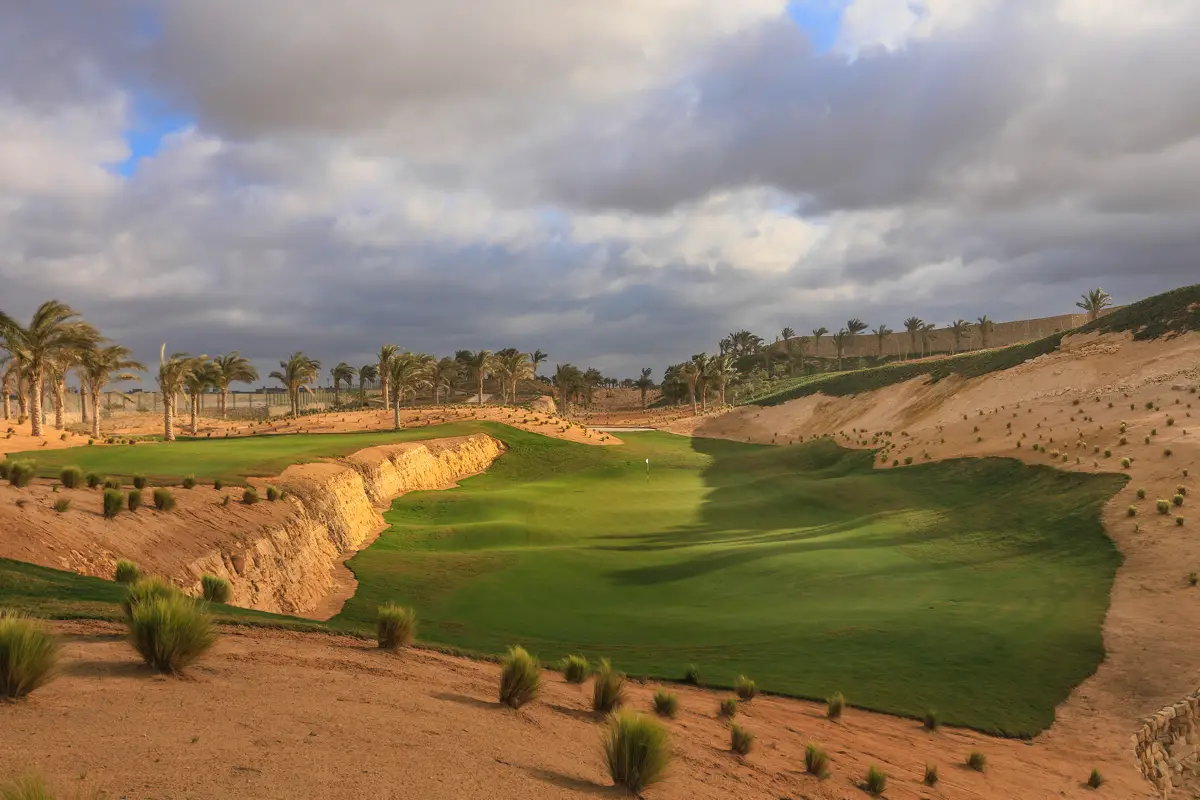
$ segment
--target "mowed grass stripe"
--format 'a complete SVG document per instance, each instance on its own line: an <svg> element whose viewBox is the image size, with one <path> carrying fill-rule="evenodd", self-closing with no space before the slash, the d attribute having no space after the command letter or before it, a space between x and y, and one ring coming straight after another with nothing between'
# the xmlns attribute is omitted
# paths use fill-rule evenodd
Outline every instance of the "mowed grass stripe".
<svg viewBox="0 0 1200 800"><path fill-rule="evenodd" d="M738 673L751 674L765 690L818 699L840 690L857 706L916 716L935 706L948 722L1011 735L1032 735L1051 724L1054 708L1103 658L1100 629L1119 555L1099 523L1100 508L1124 478L1066 473L1003 459L961 460L888 471L872 470L871 454L842 450L828 440L782 448L648 433L626 434L623 448L592 448L500 428L509 451L488 471L447 492L413 493L397 500L385 515L392 527L351 561L360 589L334 624L367 630L378 605L388 599L420 606L425 638L470 650L496 653L517 642L549 660L574 652L612 657L630 673L678 679L694 661L710 683L730 686Z"/></svg>

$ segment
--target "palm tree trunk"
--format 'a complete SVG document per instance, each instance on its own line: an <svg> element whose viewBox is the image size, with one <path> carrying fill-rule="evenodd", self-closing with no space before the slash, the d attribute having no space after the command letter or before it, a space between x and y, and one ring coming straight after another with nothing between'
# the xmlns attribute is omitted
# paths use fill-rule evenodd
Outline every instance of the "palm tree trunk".
<svg viewBox="0 0 1200 800"><path fill-rule="evenodd" d="M400 415L399 402L393 405L393 418L394 428L398 430L400 427Z"/></svg>
<svg viewBox="0 0 1200 800"><path fill-rule="evenodd" d="M174 420L174 400L173 393L170 395L164 393L163 401L164 421L164 439L167 441L175 441Z"/></svg>
<svg viewBox="0 0 1200 800"><path fill-rule="evenodd" d="M641 392L642 409L644 412L647 408L647 390L642 387Z"/></svg>
<svg viewBox="0 0 1200 800"><path fill-rule="evenodd" d="M89 398L92 408L92 412L91 425L92 437L97 440L100 438L100 391L92 391Z"/></svg>
<svg viewBox="0 0 1200 800"><path fill-rule="evenodd" d="M32 376L30 396L30 409L31 435L37 437L42 435L42 396L44 385L44 375L43 368L39 366Z"/></svg>
<svg viewBox="0 0 1200 800"><path fill-rule="evenodd" d="M81 381L80 392L81 420L81 424L87 425L89 418L88 410L89 402L89 393L87 387Z"/></svg>
<svg viewBox="0 0 1200 800"><path fill-rule="evenodd" d="M3 395L3 412L5 421L11 419L11 402L8 385L5 382L0 389Z"/></svg>
<svg viewBox="0 0 1200 800"><path fill-rule="evenodd" d="M339 407L340 403L340 381L335 380L335 394L334 405Z"/></svg>
<svg viewBox="0 0 1200 800"><path fill-rule="evenodd" d="M484 375L481 369L479 380L479 386L478 405L482 408L483 402Z"/></svg>
<svg viewBox="0 0 1200 800"><path fill-rule="evenodd" d="M384 370L384 365L381 364L380 377L381 386L385 410L391 408L391 401L389 389L389 381Z"/></svg>
<svg viewBox="0 0 1200 800"><path fill-rule="evenodd" d="M220 401L221 407L220 411L222 419L227 419L229 390L228 387L222 387L221 392L221 397Z"/></svg>
<svg viewBox="0 0 1200 800"><path fill-rule="evenodd" d="M55 383L53 389L53 400L55 408L55 428L60 431L64 429L65 397L65 378L59 378Z"/></svg>

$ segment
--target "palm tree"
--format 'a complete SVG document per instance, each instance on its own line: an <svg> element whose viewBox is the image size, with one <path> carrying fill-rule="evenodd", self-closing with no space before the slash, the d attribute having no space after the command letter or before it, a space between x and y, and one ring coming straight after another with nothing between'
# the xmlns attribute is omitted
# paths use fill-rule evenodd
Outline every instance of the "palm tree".
<svg viewBox="0 0 1200 800"><path fill-rule="evenodd" d="M532 366L534 379L538 378L538 369L539 365L547 360L548 356L547 352L537 349L529 356Z"/></svg>
<svg viewBox="0 0 1200 800"><path fill-rule="evenodd" d="M992 331L994 324L986 314L977 319L977 326L980 332L981 340L981 347L985 350L988 346L988 338Z"/></svg>
<svg viewBox="0 0 1200 800"><path fill-rule="evenodd" d="M403 353L398 355L393 359L389 381L395 400L392 406L394 414L394 424L397 429L400 427L399 410L405 395L411 390L415 398L418 388L426 382L426 365L424 354L414 355L410 353Z"/></svg>
<svg viewBox="0 0 1200 800"><path fill-rule="evenodd" d="M389 389L389 379L392 363L400 351L398 344L384 344L380 350L377 374L381 384L382 393L385 411L391 408L391 395Z"/></svg>
<svg viewBox="0 0 1200 800"><path fill-rule="evenodd" d="M793 352L796 358L800 372L803 374L804 370L804 357L810 343L809 337L805 336L801 336L796 339L793 347L793 351L789 353L789 359L793 357Z"/></svg>
<svg viewBox="0 0 1200 800"><path fill-rule="evenodd" d="M96 346L84 352L81 359L80 378L92 406L91 423L91 436L97 440L100 436L100 397L105 387L112 382L123 381L140 381L141 379L134 371L145 371L146 366L130 358L129 349L119 345L109 345L104 347Z"/></svg>
<svg viewBox="0 0 1200 800"><path fill-rule="evenodd" d="M931 337L937 326L933 323L923 323L920 328L919 332L921 337L923 352L928 351L928 355L932 355L932 346Z"/></svg>
<svg viewBox="0 0 1200 800"><path fill-rule="evenodd" d="M958 319L950 325L949 329L953 338L953 352L957 353L962 337L968 334L971 327L971 323L962 319Z"/></svg>
<svg viewBox="0 0 1200 800"><path fill-rule="evenodd" d="M460 375L460 363L453 358L444 356L430 367L430 382L433 388L435 405L440 403L440 396L443 389L449 394Z"/></svg>
<svg viewBox="0 0 1200 800"><path fill-rule="evenodd" d="M1075 305L1087 312L1089 322L1097 319L1102 309L1111 305L1111 296L1104 290L1098 287L1081 296L1082 300Z"/></svg>
<svg viewBox="0 0 1200 800"><path fill-rule="evenodd" d="M654 387L654 383L651 377L652 373L652 368L642 368L640 377L632 383L634 387L640 390L641 396L642 409L646 411L647 405L647 397L648 391Z"/></svg>
<svg viewBox="0 0 1200 800"><path fill-rule="evenodd" d="M697 377L695 387L699 394L701 410L706 410L706 400L708 373L709 365L712 359L705 353L701 353L692 356L692 363L695 364Z"/></svg>
<svg viewBox="0 0 1200 800"><path fill-rule="evenodd" d="M496 354L495 363L496 372L501 381L506 403L510 397L512 402L516 402L519 381L534 377L536 369L531 360L532 356L513 349L509 349Z"/></svg>
<svg viewBox="0 0 1200 800"><path fill-rule="evenodd" d="M603 384L605 380L601 372L594 368L588 368L582 375L580 387L583 393L586 406L589 408L593 405L595 389Z"/></svg>
<svg viewBox="0 0 1200 800"><path fill-rule="evenodd" d="M733 357L727 354L710 358L707 365L705 380L713 383L716 387L720 405L725 406L725 392L727 384L738 375Z"/></svg>
<svg viewBox="0 0 1200 800"><path fill-rule="evenodd" d="M210 361L200 361L185 377L183 382L185 391L189 398L191 435L198 435L197 419L201 395L206 389L216 386L216 365Z"/></svg>
<svg viewBox="0 0 1200 800"><path fill-rule="evenodd" d="M8 421L11 417L11 400L12 386L15 382L18 362L13 356L2 356L0 360L0 367L5 367L0 376L0 395L2 395L3 409L3 418Z"/></svg>
<svg viewBox="0 0 1200 800"><path fill-rule="evenodd" d="M850 334L848 330L843 328L831 337L836 349L838 366L840 372L842 368L842 361L844 349L846 344L849 339Z"/></svg>
<svg viewBox="0 0 1200 800"><path fill-rule="evenodd" d="M564 418L570 418L570 398L581 388L583 376L582 371L568 363L557 365L553 383L558 395L559 411Z"/></svg>
<svg viewBox="0 0 1200 800"><path fill-rule="evenodd" d="M251 383L259 380L259 373L249 360L241 357L238 351L231 351L230 353L216 356L212 359L213 368L212 372L213 384L220 392L219 409L222 419L227 417L229 390L233 382Z"/></svg>
<svg viewBox="0 0 1200 800"><path fill-rule="evenodd" d="M184 389L186 380L207 358L206 356L192 357L185 353L174 353L168 358L165 354L165 342L160 349L160 366L157 381L163 401L164 421L164 440L175 441L174 419L178 394Z"/></svg>
<svg viewBox="0 0 1200 800"><path fill-rule="evenodd" d="M495 362L491 351L482 349L474 352L467 350L457 352L456 357L463 366L469 377L478 389L478 405L483 406L483 397L484 381L495 368Z"/></svg>
<svg viewBox="0 0 1200 800"><path fill-rule="evenodd" d="M794 365L791 356L791 341L795 336L795 332L793 328L789 327L785 327L781 330L780 337L784 345L784 353L788 360L789 374L794 375Z"/></svg>
<svg viewBox="0 0 1200 800"><path fill-rule="evenodd" d="M813 352L815 357L820 358L820 344L821 338L829 333L828 329L822 326L812 331L814 345Z"/></svg>
<svg viewBox="0 0 1200 800"><path fill-rule="evenodd" d="M686 382L688 389L688 393L692 404L693 416L697 415L696 391L697 385L700 379L700 373L695 360L683 363L680 368L679 373Z"/></svg>
<svg viewBox="0 0 1200 800"><path fill-rule="evenodd" d="M283 383L288 390L291 412L294 416L300 413L300 392L316 379L320 373L320 362L307 356L298 350L286 361L280 361L281 370L271 372L268 377Z"/></svg>
<svg viewBox="0 0 1200 800"><path fill-rule="evenodd" d="M914 316L904 320L904 326L910 337L911 348L909 352L917 350L917 337L925 323L921 318Z"/></svg>
<svg viewBox="0 0 1200 800"><path fill-rule="evenodd" d="M356 369L343 361L338 363L335 367L331 368L330 373L334 383L335 398L334 401L335 406L340 406L340 387L343 380L349 386L353 386L353 381L356 374Z"/></svg>
<svg viewBox="0 0 1200 800"><path fill-rule="evenodd" d="M893 333L893 331L885 325L880 324L873 332L877 339L878 349L878 356L881 360L883 356L885 338Z"/></svg>
<svg viewBox="0 0 1200 800"><path fill-rule="evenodd" d="M97 331L81 319L79 314L67 305L57 300L43 302L35 312L28 326L23 326L0 310L0 338L4 339L6 349L20 360L27 375L29 384L31 431L33 436L42 436L42 403L47 372L55 363L94 344L99 338Z"/></svg>
<svg viewBox="0 0 1200 800"><path fill-rule="evenodd" d="M367 364L362 366L358 370L358 374L360 398L360 403L366 404L365 384L379 379L377 364Z"/></svg>
<svg viewBox="0 0 1200 800"><path fill-rule="evenodd" d="M862 321L858 318L852 318L847 322L846 327L850 337L847 343L853 347L854 337L861 333L869 328L868 324Z"/></svg>

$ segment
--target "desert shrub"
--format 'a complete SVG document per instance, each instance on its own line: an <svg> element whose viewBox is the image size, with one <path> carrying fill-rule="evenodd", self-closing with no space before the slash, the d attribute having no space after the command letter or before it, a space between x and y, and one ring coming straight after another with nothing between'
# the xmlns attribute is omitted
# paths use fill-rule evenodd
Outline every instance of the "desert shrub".
<svg viewBox="0 0 1200 800"><path fill-rule="evenodd" d="M268 486L266 489L266 497L268 501L273 502L277 501L280 496L279 490L273 486Z"/></svg>
<svg viewBox="0 0 1200 800"><path fill-rule="evenodd" d="M10 459L6 459L0 462L0 480L8 480L13 463Z"/></svg>
<svg viewBox="0 0 1200 800"><path fill-rule="evenodd" d="M611 716L603 742L605 761L614 784L624 788L631 794L640 795L645 789L663 778L671 756L666 728L654 720L632 712L622 712Z"/></svg>
<svg viewBox="0 0 1200 800"><path fill-rule="evenodd" d="M1185 524L1185 520L1183 516L1176 516L1175 521L1177 526L1181 527Z"/></svg>
<svg viewBox="0 0 1200 800"><path fill-rule="evenodd" d="M76 466L69 466L62 469L59 475L59 479L63 486L68 489L75 489L81 487L84 483L84 475L82 470Z"/></svg>
<svg viewBox="0 0 1200 800"><path fill-rule="evenodd" d="M966 760L967 766L973 770L981 773L986 770L986 757L982 752L976 751L972 751L968 756Z"/></svg>
<svg viewBox="0 0 1200 800"><path fill-rule="evenodd" d="M805 768L807 773L814 775L821 779L827 778L830 773L828 754L821 747L814 743L809 743L805 749Z"/></svg>
<svg viewBox="0 0 1200 800"><path fill-rule="evenodd" d="M1173 417L1168 417L1166 421L1167 426L1172 426L1176 423Z"/></svg>
<svg viewBox="0 0 1200 800"><path fill-rule="evenodd" d="M103 488L107 490L121 490L122 486L121 481L117 478L106 477L103 482Z"/></svg>
<svg viewBox="0 0 1200 800"><path fill-rule="evenodd" d="M153 495L153 501L156 508L160 511L167 512L171 511L175 508L176 502L171 491L165 487L154 488Z"/></svg>
<svg viewBox="0 0 1200 800"><path fill-rule="evenodd" d="M36 467L33 461L14 461L9 464L7 479L11 485L17 488L24 488L30 484L34 476Z"/></svg>
<svg viewBox="0 0 1200 800"><path fill-rule="evenodd" d="M698 666L695 664L689 664L689 665L685 672L684 679L685 683L698 686L700 683L700 672Z"/></svg>
<svg viewBox="0 0 1200 800"><path fill-rule="evenodd" d="M937 765L926 763L923 781L926 786L934 787L937 785L939 778Z"/></svg>
<svg viewBox="0 0 1200 800"><path fill-rule="evenodd" d="M910 456L906 456L904 460L904 464L907 465L911 465L913 460L914 459Z"/></svg>
<svg viewBox="0 0 1200 800"><path fill-rule="evenodd" d="M88 472L85 477L86 486L91 489L95 489L101 486L105 479L97 473L93 472Z"/></svg>
<svg viewBox="0 0 1200 800"><path fill-rule="evenodd" d="M1126 458L1122 458L1121 463L1122 468L1127 469L1131 466L1131 461L1127 456Z"/></svg>
<svg viewBox="0 0 1200 800"><path fill-rule="evenodd" d="M1100 772L1097 769L1093 768L1088 779L1087 784L1091 789L1098 789L1104 783L1104 779Z"/></svg>
<svg viewBox="0 0 1200 800"><path fill-rule="evenodd" d="M885 773L874 765L871 765L867 772L863 787L867 793L873 796L879 796L883 794L886 789L887 781L886 773Z"/></svg>
<svg viewBox="0 0 1200 800"><path fill-rule="evenodd" d="M738 705L738 701L734 698L728 698L720 702L718 712L720 717L724 719L731 719L736 716Z"/></svg>
<svg viewBox="0 0 1200 800"><path fill-rule="evenodd" d="M1158 513L1165 515L1169 513L1170 509L1170 505L1169 501L1162 499L1158 499L1156 502L1156 506Z"/></svg>
<svg viewBox="0 0 1200 800"><path fill-rule="evenodd" d="M223 487L223 482L219 479L215 479L213 482L213 486L214 490L220 491Z"/></svg>
<svg viewBox="0 0 1200 800"><path fill-rule="evenodd" d="M12 611L0 608L0 696L13 700L23 698L53 678L57 667L60 647L57 639L39 622Z"/></svg>
<svg viewBox="0 0 1200 800"><path fill-rule="evenodd" d="M740 700L747 702L752 701L757 694L756 683L743 675L739 675L735 683L735 692Z"/></svg>
<svg viewBox="0 0 1200 800"><path fill-rule="evenodd" d="M1163 453L1164 457L1169 457L1173 455L1173 452L1171 448L1164 448Z"/></svg>
<svg viewBox="0 0 1200 800"><path fill-rule="evenodd" d="M217 637L210 617L194 600L178 593L167 596L158 596L147 599L133 607L129 622L130 640L134 648L148 665L161 672L178 673L192 663L211 647Z"/></svg>
<svg viewBox="0 0 1200 800"><path fill-rule="evenodd" d="M570 683L577 684L581 684L587 677L590 672L590 664L587 658L582 655L569 655L561 662L561 667L565 680Z"/></svg>
<svg viewBox="0 0 1200 800"><path fill-rule="evenodd" d="M935 709L929 709L924 716L922 721L924 729L931 731L936 731L940 726L940 719L938 713Z"/></svg>
<svg viewBox="0 0 1200 800"><path fill-rule="evenodd" d="M1127 516L1132 517L1137 516L1137 509L1135 505L1130 505L1127 509Z"/></svg>
<svg viewBox="0 0 1200 800"><path fill-rule="evenodd" d="M607 659L602 659L593 679L593 695L592 706L594 711L608 713L623 704L625 699L625 685L626 677L624 673L614 670Z"/></svg>
<svg viewBox="0 0 1200 800"><path fill-rule="evenodd" d="M217 603L227 603L231 595L231 587L229 583L226 579L216 576L205 574L201 579L203 597L207 601Z"/></svg>
<svg viewBox="0 0 1200 800"><path fill-rule="evenodd" d="M227 507L230 502L230 495L225 495L223 498L221 503L222 507Z"/></svg>
<svg viewBox="0 0 1200 800"><path fill-rule="evenodd" d="M414 609L400 606L392 602L388 602L378 608L377 635L378 648L394 650L409 645L415 636L417 625L417 617Z"/></svg>
<svg viewBox="0 0 1200 800"><path fill-rule="evenodd" d="M1127 444L1127 437L1123 436L1121 436L1119 440L1119 444L1123 446Z"/></svg>
<svg viewBox="0 0 1200 800"><path fill-rule="evenodd" d="M845 703L845 699L841 692L837 692L827 699L827 717L832 720L840 719L844 711Z"/></svg>
<svg viewBox="0 0 1200 800"><path fill-rule="evenodd" d="M127 504L130 512L134 512L143 505L143 493L138 488L130 491L127 497Z"/></svg>
<svg viewBox="0 0 1200 800"><path fill-rule="evenodd" d="M58 513L64 513L69 510L72 501L68 498L61 498L56 500L53 506L54 510Z"/></svg>
<svg viewBox="0 0 1200 800"><path fill-rule="evenodd" d="M122 607L126 617L131 617L134 610L140 605L152 599L166 597L173 597L181 593L172 585L160 578L151 576L135 579L129 586L126 598L122 602Z"/></svg>
<svg viewBox="0 0 1200 800"><path fill-rule="evenodd" d="M251 488L246 488L243 493L242 502L247 505L253 505L259 501L258 495L255 489Z"/></svg>
<svg viewBox="0 0 1200 800"><path fill-rule="evenodd" d="M146 488L148 484L148 481L145 475L139 474L135 474L132 479L133 485L135 489L141 490Z"/></svg>
<svg viewBox="0 0 1200 800"><path fill-rule="evenodd" d="M125 506L125 496L120 490L109 488L105 488L103 495L103 516L107 519L112 519L116 517Z"/></svg>
<svg viewBox="0 0 1200 800"><path fill-rule="evenodd" d="M1187 492L1187 488L1181 485L1176 487L1176 494L1183 496L1186 496Z"/></svg>
<svg viewBox="0 0 1200 800"><path fill-rule="evenodd" d="M1113 455L1111 449L1105 449L1104 452L1104 456L1105 458L1109 458Z"/></svg>
<svg viewBox="0 0 1200 800"><path fill-rule="evenodd" d="M677 712L678 706L678 699L675 694L659 688L654 694L653 698L654 710L658 715L670 718L674 718Z"/></svg>
<svg viewBox="0 0 1200 800"><path fill-rule="evenodd" d="M746 756L751 752L755 736L753 733L743 728L736 723L732 723L730 727L731 750L739 756Z"/></svg>
<svg viewBox="0 0 1200 800"><path fill-rule="evenodd" d="M183 478L182 483L182 488L187 489L193 489L196 485L196 479L194 475L190 475Z"/></svg>
<svg viewBox="0 0 1200 800"><path fill-rule="evenodd" d="M122 559L117 561L114 571L114 581L125 584L131 584L139 580L141 576L140 570L134 562Z"/></svg>
<svg viewBox="0 0 1200 800"><path fill-rule="evenodd" d="M1194 572L1194 571L1189 573L1188 580L1190 586L1194 587L1200 584L1200 573Z"/></svg>
<svg viewBox="0 0 1200 800"><path fill-rule="evenodd" d="M1172 498L1172 504L1177 507L1182 506L1184 502L1184 495L1176 493Z"/></svg>
<svg viewBox="0 0 1200 800"><path fill-rule="evenodd" d="M499 701L512 708L519 708L534 699L540 690L541 672L538 662L520 646L511 646L502 660L502 670L499 694Z"/></svg>
<svg viewBox="0 0 1200 800"><path fill-rule="evenodd" d="M1144 499L1146 495L1146 492L1144 488L1138 488L1136 494L1139 499Z"/></svg>

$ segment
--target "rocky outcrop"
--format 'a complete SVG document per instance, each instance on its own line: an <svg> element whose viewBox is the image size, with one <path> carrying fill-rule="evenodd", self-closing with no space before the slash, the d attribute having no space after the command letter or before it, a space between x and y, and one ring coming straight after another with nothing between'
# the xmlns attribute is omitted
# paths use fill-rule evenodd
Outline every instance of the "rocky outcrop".
<svg viewBox="0 0 1200 800"><path fill-rule="evenodd" d="M1140 771L1159 791L1164 798L1171 797L1174 789L1183 787L1184 782L1195 777L1200 764L1197 759L1200 752L1200 692L1195 692L1174 705L1165 708L1148 718L1131 740Z"/></svg>
<svg viewBox="0 0 1200 800"><path fill-rule="evenodd" d="M485 434L369 448L339 461L292 466L270 483L284 490L292 512L268 529L230 541L229 545L195 559L187 568L188 578L194 581L193 589L199 594L201 574L224 576L232 583L232 604L265 611L298 614L313 610L333 588L335 567L380 532L385 525L380 511L394 498L409 491L450 488L460 479L484 471L502 451L502 444Z"/></svg>

